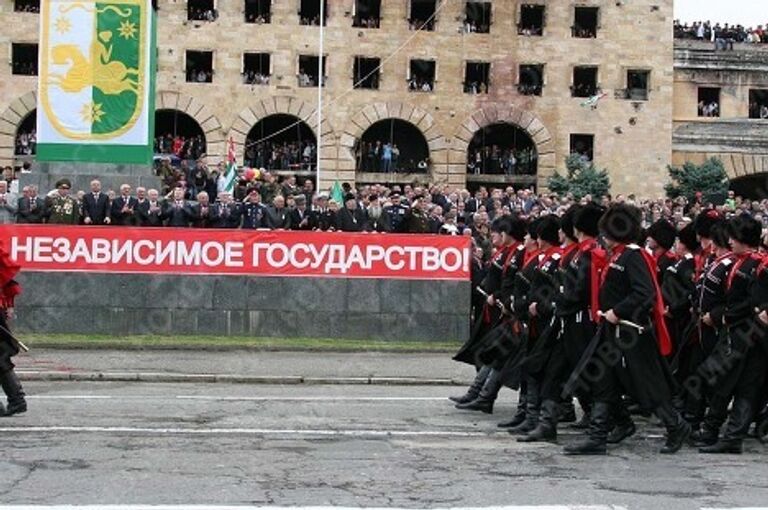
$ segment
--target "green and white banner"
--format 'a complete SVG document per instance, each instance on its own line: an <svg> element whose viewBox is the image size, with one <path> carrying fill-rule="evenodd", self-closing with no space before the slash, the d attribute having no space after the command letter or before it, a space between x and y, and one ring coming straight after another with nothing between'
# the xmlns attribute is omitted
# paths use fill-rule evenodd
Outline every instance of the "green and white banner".
<svg viewBox="0 0 768 510"><path fill-rule="evenodd" d="M154 129L155 23L151 0L44 0L41 5L39 85L37 119L37 160L42 161L70 161L126 163L150 163L152 158Z"/></svg>

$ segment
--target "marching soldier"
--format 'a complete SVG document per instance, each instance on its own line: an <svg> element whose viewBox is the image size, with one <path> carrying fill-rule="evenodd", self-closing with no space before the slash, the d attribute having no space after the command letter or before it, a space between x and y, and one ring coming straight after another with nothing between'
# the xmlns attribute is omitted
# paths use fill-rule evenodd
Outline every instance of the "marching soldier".
<svg viewBox="0 0 768 510"><path fill-rule="evenodd" d="M755 303L754 298L763 295L760 291L752 293L755 274L761 264L761 257L756 253L761 241L762 225L747 213L729 220L728 231L734 257L733 265L726 280L726 304L721 318L725 333L720 338L713 354L707 362L716 372L714 391L709 413L717 415L727 409L728 402L733 401L723 436L714 444L700 448L700 453L742 453L742 442L757 411L757 405L762 402L762 393L768 367L768 357L765 334L766 317L764 303ZM754 310L756 304L760 313L756 315ZM765 284L762 277L757 284Z"/></svg>
<svg viewBox="0 0 768 510"><path fill-rule="evenodd" d="M15 298L21 291L21 286L13 279L20 270L20 266L14 262L2 247L0 247L0 384L7 397L7 409L0 404L0 415L9 416L26 412L27 408L24 391L20 382L14 371L15 366L11 358L19 353L19 346L10 331L9 320L13 312Z"/></svg>
<svg viewBox="0 0 768 510"><path fill-rule="evenodd" d="M617 408L624 388L643 408L654 409L667 430L666 441L661 453L670 454L678 451L690 435L691 427L672 406L671 376L663 358L671 353L671 343L663 318L663 301L656 277L656 266L650 255L634 243L640 236L640 211L633 206L619 204L611 206L601 220L600 227L611 255L603 275L599 295L599 303L602 319L598 332L585 353L590 355L590 361L578 376L590 379L587 383L594 398L587 440L565 448L565 453L571 455L590 455L605 454L612 420L611 411Z"/></svg>
<svg viewBox="0 0 768 510"><path fill-rule="evenodd" d="M655 259L658 270L658 275L659 283L661 284L668 268L673 266L677 261L677 255L672 251L677 233L675 227L665 219L661 219L651 225L648 229L647 233L648 237L647 242L647 247Z"/></svg>

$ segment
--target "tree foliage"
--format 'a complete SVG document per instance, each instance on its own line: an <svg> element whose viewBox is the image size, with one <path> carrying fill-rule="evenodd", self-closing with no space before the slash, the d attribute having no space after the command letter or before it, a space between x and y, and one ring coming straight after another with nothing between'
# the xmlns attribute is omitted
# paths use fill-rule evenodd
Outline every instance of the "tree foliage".
<svg viewBox="0 0 768 510"><path fill-rule="evenodd" d="M697 192L701 192L704 197L719 194L723 194L727 192L729 185L728 177L721 160L716 158L710 158L701 165L697 165L687 161L682 167L669 166L668 170L671 181L664 187L668 197L673 198L683 196L690 200L694 199Z"/></svg>
<svg viewBox="0 0 768 510"><path fill-rule="evenodd" d="M584 160L581 156L574 154L566 158L566 173L562 175L556 171L547 183L550 190L562 196L570 193L578 200L590 194L594 200L609 194L611 185L607 170L600 170L591 162Z"/></svg>

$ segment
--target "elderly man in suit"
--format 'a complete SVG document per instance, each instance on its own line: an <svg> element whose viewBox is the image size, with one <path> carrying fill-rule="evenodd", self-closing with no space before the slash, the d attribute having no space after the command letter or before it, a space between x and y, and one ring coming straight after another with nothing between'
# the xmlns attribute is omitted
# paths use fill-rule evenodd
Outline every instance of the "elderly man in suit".
<svg viewBox="0 0 768 510"><path fill-rule="evenodd" d="M38 196L38 188L34 185L30 185L23 188L23 196L18 199L17 212L17 223L30 224L38 224L43 223L45 215L45 203L43 199Z"/></svg>
<svg viewBox="0 0 768 510"><path fill-rule="evenodd" d="M91 192L84 195L82 205L83 220L86 225L107 225L111 224L109 196L101 191L101 183L97 179L90 182L91 188Z"/></svg>
<svg viewBox="0 0 768 510"><path fill-rule="evenodd" d="M18 197L8 191L8 182L0 178L0 224L4 224L15 223L18 204Z"/></svg>
<svg viewBox="0 0 768 510"><path fill-rule="evenodd" d="M138 204L137 198L131 196L132 187L127 184L120 185L120 196L114 199L111 208L111 217L114 224L124 226L134 226L138 224L138 218L136 214L136 208Z"/></svg>
<svg viewBox="0 0 768 510"><path fill-rule="evenodd" d="M178 187L173 190L172 199L166 202L163 211L163 216L166 220L166 226L173 227L188 227L193 218L191 207L184 198L185 191L183 187Z"/></svg>
<svg viewBox="0 0 768 510"><path fill-rule="evenodd" d="M281 195L277 195L273 201L273 205L268 207L266 216L268 227L274 230L283 229L291 229L291 220L290 211L285 206L285 198Z"/></svg>
<svg viewBox="0 0 768 510"><path fill-rule="evenodd" d="M136 207L135 212L140 226L144 226L159 227L163 226L163 205L159 198L159 192L155 189L151 189L147 191L147 196L145 200L139 200Z"/></svg>

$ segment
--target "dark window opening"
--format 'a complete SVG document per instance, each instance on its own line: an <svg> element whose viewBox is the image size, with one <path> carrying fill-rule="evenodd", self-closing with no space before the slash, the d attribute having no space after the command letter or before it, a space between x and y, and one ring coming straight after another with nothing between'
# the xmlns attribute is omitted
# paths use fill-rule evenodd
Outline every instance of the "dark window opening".
<svg viewBox="0 0 768 510"><path fill-rule="evenodd" d="M480 62L466 62L465 75L464 92L471 94L486 94L489 92L490 82L490 63Z"/></svg>
<svg viewBox="0 0 768 510"><path fill-rule="evenodd" d="M245 53L243 56L243 83L251 85L269 85L271 73L271 56L267 53Z"/></svg>
<svg viewBox="0 0 768 510"><path fill-rule="evenodd" d="M356 168L357 172L412 173L426 173L430 170L429 146L423 134L417 127L410 123L399 119L386 119L377 122L370 126L356 143L354 149L354 154L356 161Z"/></svg>
<svg viewBox="0 0 768 510"><path fill-rule="evenodd" d="M214 0L187 0L187 19L190 21L207 21L211 22L216 20L218 17L218 11L215 9Z"/></svg>
<svg viewBox="0 0 768 510"><path fill-rule="evenodd" d="M190 83L211 83L213 78L213 51L199 51L187 50L186 55L186 81Z"/></svg>
<svg viewBox="0 0 768 510"><path fill-rule="evenodd" d="M12 43L12 74L17 75L36 76L38 73L38 45L25 43Z"/></svg>
<svg viewBox="0 0 768 510"><path fill-rule="evenodd" d="M40 0L15 0L14 5L14 11L17 12L40 13Z"/></svg>
<svg viewBox="0 0 768 510"><path fill-rule="evenodd" d="M422 60L410 60L409 91L428 92L434 91L436 64L434 61Z"/></svg>
<svg viewBox="0 0 768 510"><path fill-rule="evenodd" d="M519 66L519 74L518 91L521 95L534 96L541 96L542 94L544 83L544 65L538 64L524 64Z"/></svg>
<svg viewBox="0 0 768 510"><path fill-rule="evenodd" d="M749 91L749 119L768 119L768 90L753 89Z"/></svg>
<svg viewBox="0 0 768 510"><path fill-rule="evenodd" d="M720 88L699 87L698 92L698 101L697 108L699 117L720 117Z"/></svg>
<svg viewBox="0 0 768 510"><path fill-rule="evenodd" d="M356 0L355 8L356 7L353 23L353 27L360 28L380 28L381 12L381 0Z"/></svg>
<svg viewBox="0 0 768 510"><path fill-rule="evenodd" d="M597 34L599 19L599 8L595 7L576 7L575 10L574 26L572 28L572 36L576 38L596 38Z"/></svg>
<svg viewBox="0 0 768 510"><path fill-rule="evenodd" d="M409 18L409 28L412 30L420 30L433 31L435 27L436 4L436 0L411 0Z"/></svg>
<svg viewBox="0 0 768 510"><path fill-rule="evenodd" d="M299 19L300 25L311 26L319 26L321 17L321 7L320 0L301 0L299 15ZM327 25L328 11L328 4L327 0L323 0L323 25Z"/></svg>
<svg viewBox="0 0 768 510"><path fill-rule="evenodd" d="M292 115L284 114L275 114L263 118L252 127L247 136L244 153L244 164L251 167L272 170L299 171L308 171L316 169L316 138L314 133L307 123Z"/></svg>
<svg viewBox="0 0 768 510"><path fill-rule="evenodd" d="M644 70L627 70L627 80L626 99L638 101L644 101L648 100L650 87L650 71Z"/></svg>
<svg viewBox="0 0 768 510"><path fill-rule="evenodd" d="M520 6L520 20L518 26L518 34L526 36L539 36L543 35L545 11L545 6L541 5L525 4Z"/></svg>
<svg viewBox="0 0 768 510"><path fill-rule="evenodd" d="M467 2L466 6L464 30L467 33L489 33L490 31L492 11L492 4L488 2Z"/></svg>
<svg viewBox="0 0 768 510"><path fill-rule="evenodd" d="M14 154L17 156L32 156L36 154L36 110L31 110L18 126L16 133Z"/></svg>
<svg viewBox="0 0 768 510"><path fill-rule="evenodd" d="M517 126L507 123L498 123L484 127L476 132L469 145L467 157L467 173L474 175L535 175L537 171L538 156L535 144L529 135Z"/></svg>
<svg viewBox="0 0 768 510"><path fill-rule="evenodd" d="M266 24L271 23L271 8L272 0L245 0L245 23Z"/></svg>
<svg viewBox="0 0 768 510"><path fill-rule="evenodd" d="M594 135L590 134L570 134L570 155L577 155L586 162L592 162L594 158Z"/></svg>
<svg viewBox="0 0 768 510"><path fill-rule="evenodd" d="M298 86L301 87L317 87L320 80L319 79L318 67L320 63L320 60L318 56L306 55L299 55L299 63ZM322 58L322 71L323 75L322 86L325 86L326 78L326 59Z"/></svg>
<svg viewBox="0 0 768 510"><path fill-rule="evenodd" d="M574 68L573 75L572 96L575 97L588 98L596 95L598 90L597 78L598 74L598 68L590 66L580 66Z"/></svg>
<svg viewBox="0 0 768 510"><path fill-rule="evenodd" d="M354 66L353 86L357 89L372 89L379 90L380 68L380 58L355 57Z"/></svg>
<svg viewBox="0 0 768 510"><path fill-rule="evenodd" d="M155 112L155 129L156 135L154 143L154 150L155 154L174 155L181 159L198 159L206 153L206 137L201 127L195 119L179 110L169 109L160 109Z"/></svg>

